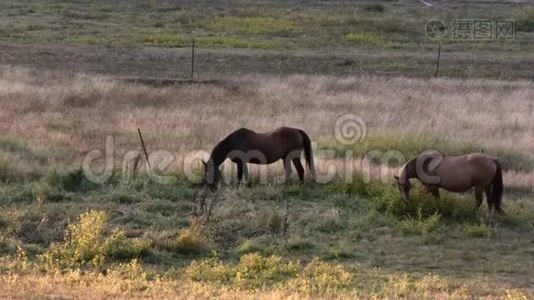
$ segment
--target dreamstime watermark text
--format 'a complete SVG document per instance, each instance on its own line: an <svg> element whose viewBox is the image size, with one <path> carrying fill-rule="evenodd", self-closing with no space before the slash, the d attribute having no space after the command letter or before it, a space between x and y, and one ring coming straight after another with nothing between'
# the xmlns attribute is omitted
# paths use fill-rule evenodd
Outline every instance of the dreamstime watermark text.
<svg viewBox="0 0 534 300"><path fill-rule="evenodd" d="M356 179L355 174L362 174L360 178L367 182L376 179L384 183L391 182L392 172L391 166L397 168L403 165L409 158L402 151L393 149L385 151L377 149L369 150L364 153L358 150L358 143L363 143L367 137L368 129L365 121L361 116L354 114L347 114L337 117L333 125L333 133L335 144L318 147L317 142L312 142L313 155L316 163L315 168L315 181L323 184L338 180L351 184ZM209 152L199 149L179 154L171 149L161 149L147 152L150 167L143 153L140 149L117 149L113 136L107 136L103 147L89 150L84 158L82 168L86 179L91 182L101 184L106 183L113 175L115 171L120 170L122 184L130 182L136 172L144 171L153 182L160 184L172 184L176 182L176 177L169 175L171 171L179 173L192 183L201 183L204 178L203 170L201 162L209 160ZM440 182L433 172L441 162L442 157L437 151L422 154L418 159L417 166L417 173L422 180L429 183ZM254 181L263 184L273 183L277 184L285 183L288 174L280 174L279 170L261 166L255 168ZM244 152L235 150L226 159L231 162L238 158L252 163L247 166L258 164L267 164L267 160L261 151ZM234 163L225 163L220 166L222 183L232 183L237 181L237 169ZM295 158L301 159L301 151L297 150L286 163Z"/></svg>

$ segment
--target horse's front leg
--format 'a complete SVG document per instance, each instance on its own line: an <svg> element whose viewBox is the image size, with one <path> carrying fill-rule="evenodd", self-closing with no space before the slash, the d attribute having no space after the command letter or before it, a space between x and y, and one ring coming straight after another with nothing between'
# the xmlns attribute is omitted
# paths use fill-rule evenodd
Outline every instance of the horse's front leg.
<svg viewBox="0 0 534 300"><path fill-rule="evenodd" d="M434 196L434 197L438 199L440 198L439 187L436 185L429 184L425 184L425 187L427 191L428 192Z"/></svg>
<svg viewBox="0 0 534 300"><path fill-rule="evenodd" d="M243 178L244 172L245 167L246 167L244 163L240 160L236 160L235 162L237 166L237 175L238 183L241 183Z"/></svg>
<svg viewBox="0 0 534 300"><path fill-rule="evenodd" d="M242 166L243 173L243 177L245 182L249 184L248 185L249 187L251 184L247 163L243 163Z"/></svg>

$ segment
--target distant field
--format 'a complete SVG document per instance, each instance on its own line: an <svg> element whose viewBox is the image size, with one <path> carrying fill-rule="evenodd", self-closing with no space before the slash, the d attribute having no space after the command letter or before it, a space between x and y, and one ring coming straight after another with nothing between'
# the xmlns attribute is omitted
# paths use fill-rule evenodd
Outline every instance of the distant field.
<svg viewBox="0 0 534 300"><path fill-rule="evenodd" d="M181 48L190 47L192 37L200 49L198 53L198 73L202 78L239 73L310 73L342 75L364 73L426 77L433 75L438 41L430 40L425 33L425 25L430 19L437 18L446 22L449 30L443 41L442 76L517 78L533 78L534 58L529 46L534 42L532 23L534 9L525 1L448 1L430 8L415 0L406 2L388 1L220 1L213 2L197 1L39 1L25 2L0 1L0 52L0 62L4 64L27 64L44 69L50 68L68 71L75 67L77 71L143 76L188 77L190 50ZM452 19L466 19L516 20L516 38L485 41L464 41L452 40Z"/></svg>

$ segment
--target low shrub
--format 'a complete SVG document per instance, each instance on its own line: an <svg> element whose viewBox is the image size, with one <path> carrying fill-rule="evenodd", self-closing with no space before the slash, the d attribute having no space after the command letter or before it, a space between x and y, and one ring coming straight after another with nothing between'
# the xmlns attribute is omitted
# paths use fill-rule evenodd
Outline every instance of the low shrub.
<svg viewBox="0 0 534 300"><path fill-rule="evenodd" d="M471 238L488 238L492 236L492 229L487 224L483 223L479 224L468 224L462 225L459 227L459 231L461 235Z"/></svg>
<svg viewBox="0 0 534 300"><path fill-rule="evenodd" d="M385 11L385 7L383 4L377 3L373 3L371 4L366 4L363 6L363 10L369 12L380 12L380 13Z"/></svg>
<svg viewBox="0 0 534 300"><path fill-rule="evenodd" d="M411 217L407 217L407 218L399 222L399 227L402 232L406 235L419 235L424 237L435 231L439 228L441 217L438 213L436 213L428 217L423 217L420 210L418 216L415 218Z"/></svg>
<svg viewBox="0 0 534 300"><path fill-rule="evenodd" d="M265 249L264 247L255 241L250 239L247 239L242 243L238 246L237 251L240 255L259 252L260 253L264 251Z"/></svg>
<svg viewBox="0 0 534 300"><path fill-rule="evenodd" d="M171 239L167 244L166 249L170 251L174 251L183 254L198 254L209 250L209 243L205 229L202 220L199 218L193 218L189 226L189 227L181 229L179 235L175 238Z"/></svg>
<svg viewBox="0 0 534 300"><path fill-rule="evenodd" d="M140 257L148 253L153 245L151 241L144 239L127 239L123 230L115 229L109 237L106 233L106 229L108 218L107 212L91 210L80 215L77 222L69 225L66 230L65 235L64 242L51 245L47 251L40 256L41 261L44 263L45 269L61 269L77 267L88 265L98 267L102 267L105 263L110 262L116 259L123 260L129 260Z"/></svg>
<svg viewBox="0 0 534 300"><path fill-rule="evenodd" d="M517 31L528 32L534 32L534 7L530 7L528 8L520 11L515 14L514 17L516 24L516 29Z"/></svg>
<svg viewBox="0 0 534 300"><path fill-rule="evenodd" d="M72 170L68 171L59 171L56 169L51 169L45 177L44 180L51 188L57 188L62 189L66 191L73 192L86 192L94 189L98 187L99 185L88 180L86 177L82 168Z"/></svg>

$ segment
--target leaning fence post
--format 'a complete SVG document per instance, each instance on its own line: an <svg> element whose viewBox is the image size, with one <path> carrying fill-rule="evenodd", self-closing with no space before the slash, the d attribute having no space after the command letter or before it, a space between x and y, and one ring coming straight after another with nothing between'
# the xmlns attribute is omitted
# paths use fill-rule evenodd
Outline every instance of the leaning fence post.
<svg viewBox="0 0 534 300"><path fill-rule="evenodd" d="M143 151L144 151L145 157L146 158L149 169L151 169L151 167L148 155L144 141L141 133L140 128L138 128L138 132L142 147Z"/></svg>

